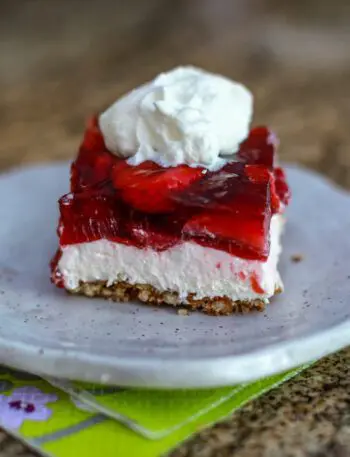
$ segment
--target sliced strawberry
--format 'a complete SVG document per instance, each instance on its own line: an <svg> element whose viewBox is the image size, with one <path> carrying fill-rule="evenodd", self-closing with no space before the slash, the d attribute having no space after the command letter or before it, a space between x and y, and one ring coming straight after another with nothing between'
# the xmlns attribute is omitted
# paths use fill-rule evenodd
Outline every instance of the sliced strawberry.
<svg viewBox="0 0 350 457"><path fill-rule="evenodd" d="M246 163L254 165L264 165L271 169L273 169L278 141L272 131L265 127L256 127L250 131L248 138L243 142L241 144L238 153L238 157L244 160Z"/></svg>
<svg viewBox="0 0 350 457"><path fill-rule="evenodd" d="M71 169L71 191L77 192L97 183L103 181L110 179L115 157L107 151L101 151L94 154L94 157L90 157L88 162L84 156L84 163L80 164L81 156L86 153L82 152L77 161L72 164Z"/></svg>
<svg viewBox="0 0 350 457"><path fill-rule="evenodd" d="M119 240L123 238L122 226L121 225L122 218L121 216L122 210L114 198L105 191L98 189L89 189L75 194L71 193L63 196L59 201L60 211L61 217L59 230L60 244L65 245L77 243L94 241L103 238Z"/></svg>
<svg viewBox="0 0 350 457"><path fill-rule="evenodd" d="M193 210L209 210L225 212L243 217L250 217L256 214L263 214L265 210L266 198L266 194L270 181L268 171L264 166L267 173L263 172L263 176L258 179L250 179L246 172L246 165L239 163L232 163L215 173L209 173L202 179L196 182L183 192L179 194L172 196L183 208L190 208Z"/></svg>
<svg viewBox="0 0 350 457"><path fill-rule="evenodd" d="M200 243L211 246L219 246L240 257L266 259L269 253L269 231L271 216L270 180L268 175L261 173L259 180L265 179L262 183L252 182L241 177L242 181L237 181L235 186L236 192L231 196L229 210L223 210L219 204L215 209L207 209L196 215L192 216L184 226L185 237L194 238Z"/></svg>
<svg viewBox="0 0 350 457"><path fill-rule="evenodd" d="M102 239L106 239L141 248L150 248L161 251L169 248L178 242L183 223L179 218L170 219L165 215L147 215L135 211L116 199L115 190L108 187L108 183L99 183L99 185L90 187L81 192L64 195L59 201L60 211L61 216L58 231L61 245L66 245L85 242L90 242Z"/></svg>
<svg viewBox="0 0 350 457"><path fill-rule="evenodd" d="M245 165L245 172L248 177L250 181L256 184L260 184L269 182L270 184L271 205L271 209L273 214L278 213L280 209L280 198L276 190L276 187L274 173L269 170L266 166L260 165Z"/></svg>
<svg viewBox="0 0 350 457"><path fill-rule="evenodd" d="M168 249L178 243L180 230L171 230L170 224L162 224L160 220L154 221L150 216L139 213L137 214L132 214L129 221L125 225L125 231L131 239L133 244L139 248L151 248L155 250L162 251Z"/></svg>
<svg viewBox="0 0 350 457"><path fill-rule="evenodd" d="M117 158L106 149L103 138L99 128L97 118L93 117L89 122L85 132L83 141L79 149L79 153L77 158L71 167L71 192L77 192L100 181L108 179L111 173L112 167Z"/></svg>
<svg viewBox="0 0 350 457"><path fill-rule="evenodd" d="M280 212L281 210L281 200L276 190L276 182L274 177L272 173L271 176L270 188L271 200L271 206L272 214L276 214Z"/></svg>
<svg viewBox="0 0 350 457"><path fill-rule="evenodd" d="M271 178L271 174L267 167L262 165L246 165L245 168L245 173L248 177L251 182L256 184L269 182Z"/></svg>
<svg viewBox="0 0 350 457"><path fill-rule="evenodd" d="M103 137L98 124L98 120L97 116L92 117L94 118L89 119L84 135L83 141L80 147L80 149L96 152L106 150L106 148Z"/></svg>
<svg viewBox="0 0 350 457"><path fill-rule="evenodd" d="M248 218L243 219L239 217L234 217L228 214L219 212L205 212L190 219L186 224L184 228L184 234L199 243L209 246L217 247L221 245L226 250L232 254L243 258L252 259L266 260L269 254L269 229L271 213L267 210L264 217Z"/></svg>
<svg viewBox="0 0 350 457"><path fill-rule="evenodd" d="M275 184L276 192L280 199L284 205L288 205L289 202L291 197L291 192L287 182L285 173L283 169L278 167L274 169Z"/></svg>
<svg viewBox="0 0 350 457"><path fill-rule="evenodd" d="M120 160L114 164L112 175L114 187L120 191L123 199L127 203L135 209L148 213L164 213L171 212L177 207L171 196L185 189L193 182L203 177L203 170L200 168L192 168L185 165L169 168L163 168L155 163L150 161L144 162L137 166L131 166L124 160Z"/></svg>
<svg viewBox="0 0 350 457"><path fill-rule="evenodd" d="M183 207L201 209L205 208L218 209L223 209L227 206L229 206L233 196L237 193L242 185L242 181L241 177L244 165L240 163L236 163L229 166L227 166L215 173L208 172L204 174L203 178L195 182L182 192L171 195L171 199L175 201Z"/></svg>

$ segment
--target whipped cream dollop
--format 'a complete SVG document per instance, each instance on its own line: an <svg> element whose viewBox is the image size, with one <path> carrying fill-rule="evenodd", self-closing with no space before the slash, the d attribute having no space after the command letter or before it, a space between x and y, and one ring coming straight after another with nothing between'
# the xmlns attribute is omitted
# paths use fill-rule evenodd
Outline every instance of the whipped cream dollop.
<svg viewBox="0 0 350 457"><path fill-rule="evenodd" d="M186 164L190 166L202 166L211 170L216 170L232 159L232 155L238 150L239 145L248 135L253 109L253 99L249 90L242 85L225 77L193 67L178 67L131 91L118 100L99 116L99 124L107 148L117 155L129 159L130 164L136 165L146 160L151 160L164 167L176 166L180 164Z"/></svg>

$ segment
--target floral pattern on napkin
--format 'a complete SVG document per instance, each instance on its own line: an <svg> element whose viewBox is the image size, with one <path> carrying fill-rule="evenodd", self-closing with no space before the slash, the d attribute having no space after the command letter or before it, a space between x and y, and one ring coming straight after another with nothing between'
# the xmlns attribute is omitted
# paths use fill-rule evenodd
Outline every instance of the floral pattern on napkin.
<svg viewBox="0 0 350 457"><path fill-rule="evenodd" d="M44 421L49 419L52 413L50 409L46 407L46 404L57 401L57 396L53 394L46 394L36 387L21 387L13 390L11 396L0 395L0 425L9 429L18 429L25 420L40 421Z"/></svg>

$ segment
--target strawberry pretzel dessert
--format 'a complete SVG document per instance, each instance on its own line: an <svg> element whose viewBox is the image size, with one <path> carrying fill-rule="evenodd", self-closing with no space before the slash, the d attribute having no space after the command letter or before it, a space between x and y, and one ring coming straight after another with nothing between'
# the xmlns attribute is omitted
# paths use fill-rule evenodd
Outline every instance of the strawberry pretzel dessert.
<svg viewBox="0 0 350 457"><path fill-rule="evenodd" d="M71 166L71 192L59 198L60 218L58 228L59 248L51 263L53 283L71 293L120 301L138 300L151 304L165 304L199 310L216 315L262 309L276 293L281 292L283 287L277 267L281 249L280 239L284 223L284 211L289 202L290 194L283 170L276 165L277 139L267 127L250 128L253 108L252 94L244 86L227 78L192 67L180 67L159 76L125 95L89 122L76 159Z"/></svg>

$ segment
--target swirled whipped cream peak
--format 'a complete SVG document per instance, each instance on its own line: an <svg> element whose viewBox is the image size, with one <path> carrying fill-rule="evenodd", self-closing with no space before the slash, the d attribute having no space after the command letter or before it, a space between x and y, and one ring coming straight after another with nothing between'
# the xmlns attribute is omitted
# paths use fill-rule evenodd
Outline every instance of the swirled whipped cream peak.
<svg viewBox="0 0 350 457"><path fill-rule="evenodd" d="M202 166L210 170L217 170L227 163L238 149L239 145L248 135L253 109L253 96L244 86L225 77L193 67L188 66L176 68L166 73L162 73L153 80L131 91L118 100L99 116L99 124L107 148L118 156L129 159L129 164L137 165L148 159L164 167L168 167L186 164L193 167Z"/></svg>

